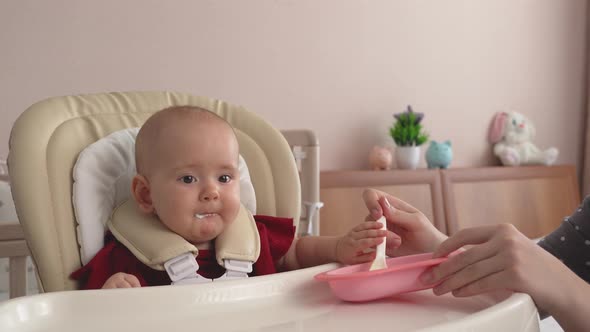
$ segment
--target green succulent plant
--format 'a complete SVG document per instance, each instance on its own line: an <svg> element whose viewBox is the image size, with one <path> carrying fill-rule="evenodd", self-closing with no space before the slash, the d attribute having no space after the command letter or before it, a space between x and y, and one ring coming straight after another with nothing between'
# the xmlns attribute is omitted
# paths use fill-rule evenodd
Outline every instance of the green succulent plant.
<svg viewBox="0 0 590 332"><path fill-rule="evenodd" d="M402 113L394 114L395 121L394 125L390 129L390 135L398 146L419 146L428 141L428 134L423 129L421 122L424 116L424 113L417 113L413 112L412 107L408 104L407 110Z"/></svg>

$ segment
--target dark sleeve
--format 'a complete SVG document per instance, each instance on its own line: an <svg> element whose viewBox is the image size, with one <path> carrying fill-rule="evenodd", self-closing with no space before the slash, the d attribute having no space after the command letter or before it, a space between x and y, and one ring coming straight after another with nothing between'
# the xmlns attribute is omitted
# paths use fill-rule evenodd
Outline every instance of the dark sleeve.
<svg viewBox="0 0 590 332"><path fill-rule="evenodd" d="M554 231L539 241L539 245L544 249L559 259L575 273L587 282L590 282L590 196L587 196L582 203L571 216L564 218L563 223Z"/></svg>

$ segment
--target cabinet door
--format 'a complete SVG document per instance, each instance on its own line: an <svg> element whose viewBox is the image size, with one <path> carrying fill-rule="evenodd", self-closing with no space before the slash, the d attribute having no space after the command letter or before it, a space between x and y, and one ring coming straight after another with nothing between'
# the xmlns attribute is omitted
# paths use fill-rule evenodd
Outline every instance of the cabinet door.
<svg viewBox="0 0 590 332"><path fill-rule="evenodd" d="M381 190L391 194L409 203L423 212L441 231L446 232L445 226L440 173L436 170L394 170L390 171L325 171L320 173L320 200L324 203L324 207L320 210L320 235L340 235L346 233L353 227L364 220L368 212L361 197L364 189L369 187Z"/></svg>
<svg viewBox="0 0 590 332"><path fill-rule="evenodd" d="M498 167L451 169L442 171L443 191L447 224L447 229L451 235L466 227L477 226L501 223L512 223L522 232L530 238L539 238L549 233L560 225L564 217L571 214L579 206L580 199L575 167L571 166L537 166L533 167Z"/></svg>

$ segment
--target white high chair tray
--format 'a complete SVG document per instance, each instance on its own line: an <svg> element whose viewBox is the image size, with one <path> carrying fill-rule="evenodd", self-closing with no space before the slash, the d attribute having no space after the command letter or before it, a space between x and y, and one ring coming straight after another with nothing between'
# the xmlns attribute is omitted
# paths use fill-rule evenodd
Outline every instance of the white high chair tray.
<svg viewBox="0 0 590 332"><path fill-rule="evenodd" d="M0 331L136 331L183 331L195 329L209 331L380 331L473 331L540 331L537 311L530 297L519 293L501 296L480 296L462 299L445 296L437 297L429 290L406 294L373 302L361 303L342 302L332 294L327 283L314 280L313 276L321 272L337 268L337 264L326 264L318 267L237 281L229 281L195 285L154 287L130 289L56 292L14 299L0 304Z"/></svg>

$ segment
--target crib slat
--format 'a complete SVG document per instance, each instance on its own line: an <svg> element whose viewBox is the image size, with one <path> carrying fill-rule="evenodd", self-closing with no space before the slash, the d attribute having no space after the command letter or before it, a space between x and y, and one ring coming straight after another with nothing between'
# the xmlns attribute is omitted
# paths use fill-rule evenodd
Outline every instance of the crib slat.
<svg viewBox="0 0 590 332"><path fill-rule="evenodd" d="M26 294L26 287L27 283L26 276L26 256L20 257L9 257L9 283L10 287L9 292L9 297L13 298L27 295Z"/></svg>
<svg viewBox="0 0 590 332"><path fill-rule="evenodd" d="M24 257L30 254L25 241L23 240L9 240L7 241L0 241L0 257L19 257L23 256Z"/></svg>
<svg viewBox="0 0 590 332"><path fill-rule="evenodd" d="M6 224L2 222L0 222L0 241L7 240L19 240L24 239L24 234L22 228L20 224Z"/></svg>
<svg viewBox="0 0 590 332"><path fill-rule="evenodd" d="M26 295L27 282L26 277L27 273L26 268L26 257L30 254L24 238L21 226L17 224L0 225L0 257L9 257L9 297L12 298Z"/></svg>

